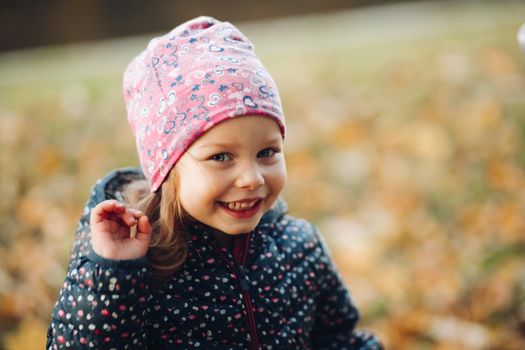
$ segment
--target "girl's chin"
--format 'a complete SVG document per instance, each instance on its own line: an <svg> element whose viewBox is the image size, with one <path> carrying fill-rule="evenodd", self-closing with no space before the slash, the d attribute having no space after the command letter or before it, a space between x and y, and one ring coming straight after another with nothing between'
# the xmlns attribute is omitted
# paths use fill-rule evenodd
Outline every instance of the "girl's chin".
<svg viewBox="0 0 525 350"><path fill-rule="evenodd" d="M254 227L250 229L244 229L234 230L220 231L224 234L233 236L245 234L250 232L254 230L256 228Z"/></svg>

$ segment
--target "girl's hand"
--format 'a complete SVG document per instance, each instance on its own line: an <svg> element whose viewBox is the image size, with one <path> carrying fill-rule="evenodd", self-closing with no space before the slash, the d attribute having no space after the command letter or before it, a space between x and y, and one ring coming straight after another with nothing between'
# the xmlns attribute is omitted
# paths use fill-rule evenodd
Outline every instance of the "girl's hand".
<svg viewBox="0 0 525 350"><path fill-rule="evenodd" d="M92 237L92 246L95 253L107 259L120 260L137 259L146 255L151 237L151 227L147 216L138 210L127 208L122 204L115 200L107 200L100 203L91 211L90 222Z"/></svg>

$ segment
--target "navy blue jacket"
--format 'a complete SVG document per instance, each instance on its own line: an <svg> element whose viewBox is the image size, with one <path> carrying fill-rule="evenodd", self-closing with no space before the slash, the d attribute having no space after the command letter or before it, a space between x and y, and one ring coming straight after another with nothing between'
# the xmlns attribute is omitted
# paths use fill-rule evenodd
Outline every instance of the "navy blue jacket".
<svg viewBox="0 0 525 350"><path fill-rule="evenodd" d="M139 170L123 169L112 172L96 183L79 224L67 275L52 315L52 321L48 332L47 349L150 349L382 349L380 344L372 334L355 330L358 314L318 232L311 223L286 215L286 204L281 200L265 214L254 231L247 233L240 260L218 244L208 227L199 223L194 224L188 234L189 244L189 256L181 269L158 289L150 288L151 272L146 259L120 261L104 259L93 252L90 241L89 212L96 204L108 198L119 198L123 184L143 177Z"/></svg>

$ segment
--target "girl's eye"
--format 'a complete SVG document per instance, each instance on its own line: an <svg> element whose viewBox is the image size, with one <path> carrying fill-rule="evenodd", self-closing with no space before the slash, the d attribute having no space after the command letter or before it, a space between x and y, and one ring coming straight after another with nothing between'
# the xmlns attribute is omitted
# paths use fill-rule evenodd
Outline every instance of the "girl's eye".
<svg viewBox="0 0 525 350"><path fill-rule="evenodd" d="M218 153L220 154L216 154L211 157L210 160L212 160L220 162L224 162L228 160L231 160L231 156L226 153Z"/></svg>
<svg viewBox="0 0 525 350"><path fill-rule="evenodd" d="M268 158L274 155L274 154L278 152L276 150L271 148L267 148L259 152L257 155L260 158Z"/></svg>

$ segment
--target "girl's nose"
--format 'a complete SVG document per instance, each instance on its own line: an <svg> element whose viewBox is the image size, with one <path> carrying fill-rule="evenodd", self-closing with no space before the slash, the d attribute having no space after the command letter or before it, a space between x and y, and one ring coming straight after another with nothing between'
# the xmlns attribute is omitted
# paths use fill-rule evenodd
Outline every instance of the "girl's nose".
<svg viewBox="0 0 525 350"><path fill-rule="evenodd" d="M259 167L255 164L251 164L241 169L236 181L236 185L240 188L255 189L261 186L265 183L264 177Z"/></svg>

